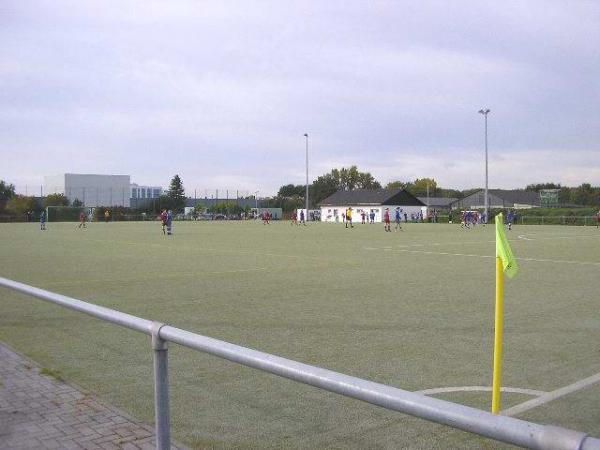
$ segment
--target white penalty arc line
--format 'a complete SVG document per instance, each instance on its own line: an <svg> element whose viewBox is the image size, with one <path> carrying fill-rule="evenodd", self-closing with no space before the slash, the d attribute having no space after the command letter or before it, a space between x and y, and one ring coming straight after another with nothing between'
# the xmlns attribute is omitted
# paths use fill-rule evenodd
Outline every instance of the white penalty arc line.
<svg viewBox="0 0 600 450"><path fill-rule="evenodd" d="M461 387L449 387L435 388L416 391L416 393L427 395L432 395L441 393L464 392L492 392L492 386L463 386ZM548 392L530 389L507 387L502 387L501 392L524 394L537 397L547 394Z"/></svg>
<svg viewBox="0 0 600 450"><path fill-rule="evenodd" d="M545 393L538 397L517 405L516 405L501 412L502 415L509 416L513 416L519 414L537 407L590 386L593 384L600 382L600 373L598 373L589 377L576 382L553 391Z"/></svg>

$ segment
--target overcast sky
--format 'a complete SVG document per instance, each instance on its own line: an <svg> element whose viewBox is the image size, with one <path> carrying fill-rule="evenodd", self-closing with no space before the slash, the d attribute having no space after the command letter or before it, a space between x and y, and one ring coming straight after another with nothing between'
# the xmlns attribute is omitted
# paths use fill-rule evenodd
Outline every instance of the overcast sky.
<svg viewBox="0 0 600 450"><path fill-rule="evenodd" d="M600 186L600 1L347 1L238 1L122 0L116 1L52 0L44 1L4 0L0 2L0 178L20 186L42 184L44 175L72 173L130 174L134 183L166 186L173 174L180 173L189 195L193 189L260 191L260 196L274 193L284 183L304 184L304 132L309 134L311 179L335 167L357 165L383 182L433 176L444 187L462 188L484 186L484 123L478 109L489 107L490 188L517 188L533 182L554 181L573 186L587 181Z"/></svg>

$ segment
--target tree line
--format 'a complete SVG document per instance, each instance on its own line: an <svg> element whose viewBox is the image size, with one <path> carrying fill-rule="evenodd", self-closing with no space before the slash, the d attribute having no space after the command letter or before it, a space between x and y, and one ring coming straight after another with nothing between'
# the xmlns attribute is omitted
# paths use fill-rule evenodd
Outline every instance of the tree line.
<svg viewBox="0 0 600 450"><path fill-rule="evenodd" d="M354 165L348 168L333 169L329 172L319 176L309 185L309 207L316 208L321 201L340 190L371 189L382 189L382 184L370 173L361 171ZM39 202L36 198L15 194L15 186L0 179L0 214L20 216L30 212L38 213L41 209L50 206L68 206L79 207L83 206L82 202L76 199L70 204L69 199L63 194L49 194ZM537 192L546 189L558 189L558 204L570 207L579 206L600 207L600 186L593 186L589 183L583 183L576 187L563 186L559 183L545 183L529 184L522 190ZM434 178L418 178L413 181L394 180L386 184L385 189L404 189L419 197L426 196L428 192L430 197L463 198L481 189L477 188L461 190L439 187ZM157 214L164 209L170 209L176 212L183 211L186 199L183 183L180 176L176 174L172 179L167 192L154 201L148 202L140 211ZM305 206L305 185L286 184L280 187L276 196L261 200L261 207L281 207L285 213ZM212 212L245 212L243 209L232 203L212 206Z"/></svg>
<svg viewBox="0 0 600 450"><path fill-rule="evenodd" d="M369 189L381 189L383 185L368 172L361 172L355 165L349 168L333 169L329 172L316 178L309 186L309 203L311 208L316 208L321 201L340 190ZM523 190L539 192L544 189L559 189L558 199L559 205L569 206L594 207L600 206L600 186L593 186L587 182L575 187L569 187L563 186L559 183L539 183L527 185ZM472 188L462 190L440 187L434 179L425 177L410 181L396 180L385 184L385 189L404 189L418 197L423 197L428 194L432 197L454 198L461 199L481 190L481 188ZM286 184L281 186L276 196L267 200L267 206L283 208L284 212L288 212L296 208L304 208L305 185Z"/></svg>

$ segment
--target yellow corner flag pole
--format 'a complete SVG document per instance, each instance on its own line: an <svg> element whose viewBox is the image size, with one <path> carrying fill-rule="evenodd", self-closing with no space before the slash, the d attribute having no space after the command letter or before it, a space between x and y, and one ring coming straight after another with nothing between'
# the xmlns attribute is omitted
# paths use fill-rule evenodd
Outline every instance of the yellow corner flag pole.
<svg viewBox="0 0 600 450"><path fill-rule="evenodd" d="M495 333L492 390L492 414L499 414L501 407L502 360L503 334L504 284L504 271L510 279L518 272L518 266L507 239L504 232L503 216L501 212L495 219L496 243L496 288L495 311Z"/></svg>
<svg viewBox="0 0 600 450"><path fill-rule="evenodd" d="M501 405L502 361L503 339L503 313L504 281L503 267L501 258L497 255L496 260L496 287L495 310L495 336L494 349L492 399L492 414L499 414Z"/></svg>

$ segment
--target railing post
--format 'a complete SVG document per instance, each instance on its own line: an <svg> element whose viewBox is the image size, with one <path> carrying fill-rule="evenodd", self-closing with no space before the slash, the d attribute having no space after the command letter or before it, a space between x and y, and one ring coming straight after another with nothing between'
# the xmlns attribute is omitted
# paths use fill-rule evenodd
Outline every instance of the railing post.
<svg viewBox="0 0 600 450"><path fill-rule="evenodd" d="M154 322L152 328L152 340L154 372L155 421L156 443L156 450L170 450L170 418L169 395L168 366L168 353L167 342L160 337L160 329L165 325L158 322Z"/></svg>

